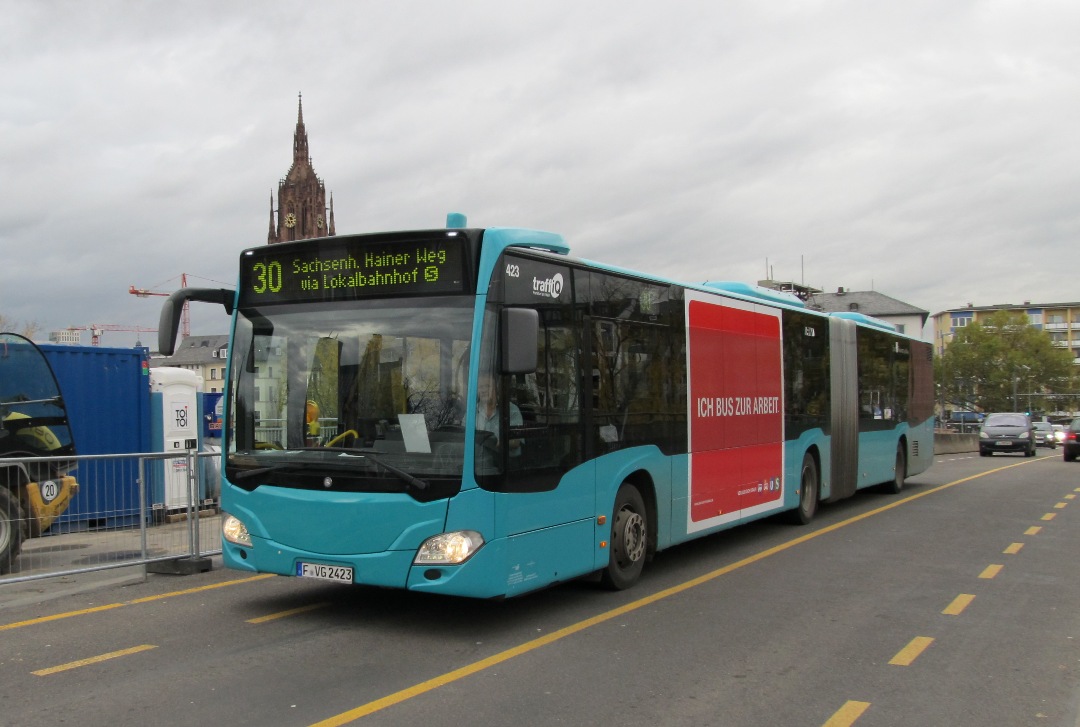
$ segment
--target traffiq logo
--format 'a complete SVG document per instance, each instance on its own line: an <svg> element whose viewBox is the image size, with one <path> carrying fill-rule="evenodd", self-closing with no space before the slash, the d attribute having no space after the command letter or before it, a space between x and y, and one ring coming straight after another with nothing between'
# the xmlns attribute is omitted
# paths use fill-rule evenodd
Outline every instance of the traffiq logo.
<svg viewBox="0 0 1080 727"><path fill-rule="evenodd" d="M563 286L563 278L560 272L551 277L543 280L538 279L534 277L532 282L534 295L547 296L554 298L560 297Z"/></svg>

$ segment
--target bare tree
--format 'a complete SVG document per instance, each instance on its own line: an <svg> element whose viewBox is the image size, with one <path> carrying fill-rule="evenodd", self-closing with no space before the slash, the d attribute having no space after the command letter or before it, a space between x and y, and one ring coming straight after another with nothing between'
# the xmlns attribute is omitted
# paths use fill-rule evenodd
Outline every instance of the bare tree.
<svg viewBox="0 0 1080 727"><path fill-rule="evenodd" d="M29 339L33 339L40 332L41 328L40 324L35 321L29 321L20 323L0 312L0 331L17 333Z"/></svg>

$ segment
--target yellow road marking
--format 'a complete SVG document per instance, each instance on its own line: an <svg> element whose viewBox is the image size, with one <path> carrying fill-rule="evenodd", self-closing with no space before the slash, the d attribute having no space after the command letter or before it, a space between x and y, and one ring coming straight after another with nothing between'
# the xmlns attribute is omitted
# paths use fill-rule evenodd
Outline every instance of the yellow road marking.
<svg viewBox="0 0 1080 727"><path fill-rule="evenodd" d="M1064 499L1069 500L1075 499L1077 495L1073 494L1068 494L1064 496Z"/></svg>
<svg viewBox="0 0 1080 727"><path fill-rule="evenodd" d="M824 723L823 727L850 727L872 704L867 702L849 700L835 713Z"/></svg>
<svg viewBox="0 0 1080 727"><path fill-rule="evenodd" d="M1055 503L1055 508L1058 509L1064 509L1069 504L1066 502L1060 502L1056 504Z"/></svg>
<svg viewBox="0 0 1080 727"><path fill-rule="evenodd" d="M1054 519L1056 515L1056 513L1047 513L1041 517L1041 520L1046 521L1050 521Z"/></svg>
<svg viewBox="0 0 1080 727"><path fill-rule="evenodd" d="M889 661L889 665L906 666L911 665L918 656L933 643L934 639L930 637L916 637Z"/></svg>
<svg viewBox="0 0 1080 727"><path fill-rule="evenodd" d="M496 654L315 723L310 727L338 727L484 670L596 625L626 614L696 587L761 560L842 528L937 492L992 474L1041 460L1036 459L1005 466L973 475L912 495L801 536L680 584L658 592ZM851 724L841 721L825 723L830 727ZM975 597L970 595L960 610ZM849 702L853 704L869 706L869 703Z"/></svg>
<svg viewBox="0 0 1080 727"><path fill-rule="evenodd" d="M254 576L230 581L222 582L203 586L151 596L144 597L126 602L125 605L145 603L172 597L202 592L239 584L277 577L273 574L262 574Z"/></svg>
<svg viewBox="0 0 1080 727"><path fill-rule="evenodd" d="M992 579L998 575L1003 568L1003 565L997 564L993 564L988 566L982 571L978 577L981 579Z"/></svg>
<svg viewBox="0 0 1080 727"><path fill-rule="evenodd" d="M284 611L246 620L246 623L259 624L318 609L329 605L329 602L322 602L311 604Z"/></svg>
<svg viewBox="0 0 1080 727"><path fill-rule="evenodd" d="M274 577L274 574L262 574L254 576L173 592L121 602L85 609L61 613L13 623L0 625L0 631L39 624L57 620L79 616L141 603L149 602L171 597L190 594Z"/></svg>
<svg viewBox="0 0 1080 727"><path fill-rule="evenodd" d="M1014 542L1007 547L1003 552L1005 554L1016 554L1023 548L1024 544L1022 543L1016 543Z"/></svg>
<svg viewBox="0 0 1080 727"><path fill-rule="evenodd" d="M94 613L121 607L125 604L121 603L115 603L106 605L74 611L42 617L15 623L0 625L0 631L26 626L38 624L65 618Z"/></svg>
<svg viewBox="0 0 1080 727"><path fill-rule="evenodd" d="M144 645L137 646L92 657L49 668L33 671L32 674L39 676L45 676L72 669L102 662L108 660L141 652L156 648L155 645L144 644Z"/></svg>
<svg viewBox="0 0 1080 727"><path fill-rule="evenodd" d="M1040 526L1031 526L1025 531L1025 535L1036 535L1040 533L1043 527Z"/></svg>
<svg viewBox="0 0 1080 727"><path fill-rule="evenodd" d="M960 594L942 612L945 615L960 615L974 599L976 595L968 594Z"/></svg>

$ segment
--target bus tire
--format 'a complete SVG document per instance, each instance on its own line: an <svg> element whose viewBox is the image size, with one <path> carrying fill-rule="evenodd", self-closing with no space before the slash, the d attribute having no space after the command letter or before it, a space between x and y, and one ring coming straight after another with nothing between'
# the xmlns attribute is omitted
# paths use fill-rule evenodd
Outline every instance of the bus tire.
<svg viewBox="0 0 1080 727"><path fill-rule="evenodd" d="M903 489L906 478L906 451L902 442L897 445L894 477L891 481L885 482L883 488L886 493L893 494L899 494Z"/></svg>
<svg viewBox="0 0 1080 727"><path fill-rule="evenodd" d="M805 525L811 522L815 515L818 506L820 485L817 468L814 458L806 452L800 469L799 492L799 500L798 507L794 510L789 512L789 523L797 525Z"/></svg>
<svg viewBox="0 0 1080 727"><path fill-rule="evenodd" d="M18 497L8 488L0 486L0 575L9 573L13 570L15 560L20 551L24 535L24 522Z"/></svg>
<svg viewBox="0 0 1080 727"><path fill-rule="evenodd" d="M602 571L601 580L605 586L613 590L622 590L630 587L636 583L640 576L646 559L648 547L648 515L644 501L638 489L632 484L624 482L620 487L616 496L613 511L609 547L610 553L608 566Z"/></svg>

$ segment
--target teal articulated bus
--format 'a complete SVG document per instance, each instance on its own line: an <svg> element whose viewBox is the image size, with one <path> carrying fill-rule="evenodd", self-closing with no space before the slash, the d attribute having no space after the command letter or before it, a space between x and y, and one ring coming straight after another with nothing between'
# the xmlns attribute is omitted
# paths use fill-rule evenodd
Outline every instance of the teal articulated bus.
<svg viewBox="0 0 1080 727"><path fill-rule="evenodd" d="M184 288L172 294L162 310L160 350L172 352L181 308L187 299L220 303L233 315L223 427L223 562L235 569L482 598L511 596L588 575L618 590L634 585L653 553L757 518L778 515L809 523L819 505L874 485L897 493L908 475L924 471L934 458L931 344L896 333L892 326L857 314L823 314L785 293L734 283L680 283L572 257L561 235L529 230L468 228L460 215L451 215L446 229L341 236L262 246L241 253L238 290Z"/></svg>

